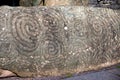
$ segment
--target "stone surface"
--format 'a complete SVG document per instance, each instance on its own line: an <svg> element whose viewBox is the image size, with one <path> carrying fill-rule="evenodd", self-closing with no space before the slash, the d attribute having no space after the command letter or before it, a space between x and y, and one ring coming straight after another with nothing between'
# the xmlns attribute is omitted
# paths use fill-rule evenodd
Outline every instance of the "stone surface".
<svg viewBox="0 0 120 80"><path fill-rule="evenodd" d="M77 6L84 5L88 5L89 1L90 0L20 0L20 6L37 6L42 5L49 6L53 6L66 5Z"/></svg>
<svg viewBox="0 0 120 80"><path fill-rule="evenodd" d="M4 78L0 79L1 80L120 80L120 68L119 69L117 65L116 64L113 68L113 66L108 68L96 71L92 71L83 73L74 74L70 76L66 77L62 76L52 77L42 77L28 78L13 77ZM118 64L119 66L120 66L120 64Z"/></svg>
<svg viewBox="0 0 120 80"><path fill-rule="evenodd" d="M33 6L43 6L43 0L20 0L19 2L20 6L24 6L28 7Z"/></svg>
<svg viewBox="0 0 120 80"><path fill-rule="evenodd" d="M98 6L102 7L115 8L119 8L120 10L120 0L99 0L97 3Z"/></svg>
<svg viewBox="0 0 120 80"><path fill-rule="evenodd" d="M89 0L45 0L45 5L48 6L52 6L65 5L77 6L84 5L88 5Z"/></svg>
<svg viewBox="0 0 120 80"><path fill-rule="evenodd" d="M83 7L84 6L68 7L33 7L28 8L22 7L14 7L2 6L4 7L0 7L0 68L2 69L6 69L15 73L22 77L47 76L54 76L71 74L95 69L94 70L109 66L120 62L120 10L114 10L105 8Z"/></svg>

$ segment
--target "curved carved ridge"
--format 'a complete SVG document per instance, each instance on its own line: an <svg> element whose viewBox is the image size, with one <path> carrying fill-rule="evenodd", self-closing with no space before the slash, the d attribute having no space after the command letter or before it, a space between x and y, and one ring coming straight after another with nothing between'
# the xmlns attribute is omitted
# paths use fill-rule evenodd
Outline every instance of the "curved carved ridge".
<svg viewBox="0 0 120 80"><path fill-rule="evenodd" d="M25 53L23 52L27 53L35 51L38 47L39 45L38 38L40 31L40 25L38 19L35 15L31 13L27 13L24 11L23 10L22 15L20 12L14 11L11 17L11 22L12 20L11 24L12 28L12 33L16 47L17 51L21 53Z"/></svg>
<svg viewBox="0 0 120 80"><path fill-rule="evenodd" d="M59 7L45 7L23 8L25 7L14 8L4 7L4 9L0 8L0 13L6 13L5 10L9 10L9 15L6 16L5 15L3 19L1 16L5 14L0 14L0 42L0 46L4 47L7 46L4 44L8 43L9 44L7 48L8 52L6 52L0 47L0 67L11 71L16 73L21 76L39 76L39 75L43 76L60 75L70 73L81 72L83 71L97 69L109 66L120 62L120 54L119 56L120 48L120 11L118 10L113 10L105 8L100 8L86 7L80 6L82 7L66 7L63 6ZM5 27L5 32L1 29ZM8 40L5 40L6 35ZM3 39L3 33L5 36ZM2 38L3 40L1 41Z"/></svg>
<svg viewBox="0 0 120 80"><path fill-rule="evenodd" d="M47 46L47 50L48 52L46 53L51 54L54 56L57 54L59 54L63 53L63 48L64 46L62 42L59 34L60 30L58 29L60 29L60 25L62 25L58 22L60 22L60 17L61 17L58 12L57 12L54 10L55 11L51 10L47 10L42 13L43 15L43 21L44 27L47 27L48 28L45 33L46 37L45 35L46 38L44 39L47 41L47 45L45 46Z"/></svg>
<svg viewBox="0 0 120 80"><path fill-rule="evenodd" d="M55 10L51 8L50 9L46 9L43 11L40 12L43 14L42 17L43 20L42 21L43 24L46 29L44 34L44 38L42 39L44 39L44 43L43 43L45 46L44 53L45 53L47 54L43 55L46 61L47 59L48 63L49 64L45 64L43 68L44 69L49 69L47 70L54 68L58 67L57 68L59 69L65 65L63 65L64 61L64 57L60 57L64 55L64 43L62 39L63 39L61 33L62 29L64 26L60 24L63 24L63 21L60 20L62 20L62 16L59 12L59 10ZM48 67L49 66L51 67Z"/></svg>

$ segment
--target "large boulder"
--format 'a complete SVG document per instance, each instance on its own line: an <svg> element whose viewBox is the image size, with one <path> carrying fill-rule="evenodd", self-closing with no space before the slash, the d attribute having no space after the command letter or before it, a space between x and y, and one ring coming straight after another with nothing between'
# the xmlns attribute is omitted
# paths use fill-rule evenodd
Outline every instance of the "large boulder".
<svg viewBox="0 0 120 80"><path fill-rule="evenodd" d="M68 6L64 7L65 6L57 7L28 7L30 8L22 7L14 7L2 6L4 7L0 7L0 68L3 69L11 71L23 77L46 76L54 76L72 74L74 73L86 71L99 69L110 66L116 64L120 62L120 10L114 10L105 8L83 7L84 6L78 7L80 6L72 7Z"/></svg>

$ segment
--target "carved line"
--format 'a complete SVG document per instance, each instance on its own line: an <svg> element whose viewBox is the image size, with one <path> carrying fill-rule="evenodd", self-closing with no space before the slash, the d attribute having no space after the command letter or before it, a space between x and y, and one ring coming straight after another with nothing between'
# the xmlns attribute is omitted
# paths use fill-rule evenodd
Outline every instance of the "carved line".
<svg viewBox="0 0 120 80"><path fill-rule="evenodd" d="M14 38L14 40L16 47L17 51L22 53L23 52L31 52L36 50L38 46L38 39L40 28L39 22L38 21L36 17L31 15L32 14L21 13L23 14L16 13L12 15L12 21L11 19L12 23L12 34Z"/></svg>
<svg viewBox="0 0 120 80"><path fill-rule="evenodd" d="M44 11L43 13L43 17L44 21L43 20L44 26L48 28L45 34L46 36L46 41L48 41L47 46L47 52L49 55L53 55L54 56L62 53L63 51L63 46L62 42L59 37L59 26L62 25L58 22L60 22L59 18L61 17L57 11L49 9L49 10Z"/></svg>

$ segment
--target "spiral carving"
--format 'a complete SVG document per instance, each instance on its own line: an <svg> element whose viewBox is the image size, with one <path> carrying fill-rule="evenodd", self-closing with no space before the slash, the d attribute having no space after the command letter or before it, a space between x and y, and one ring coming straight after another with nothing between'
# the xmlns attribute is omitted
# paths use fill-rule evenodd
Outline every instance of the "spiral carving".
<svg viewBox="0 0 120 80"><path fill-rule="evenodd" d="M16 47L17 51L21 53L26 52L32 52L36 50L38 46L38 39L40 28L40 26L38 20L36 16L30 13L24 13L24 12L20 14L18 13L20 12L15 12L12 16L12 21L11 19L12 23L11 21L12 25L12 34L14 38L14 40Z"/></svg>
<svg viewBox="0 0 120 80"><path fill-rule="evenodd" d="M47 26L47 30L45 34L45 39L47 42L47 46L46 44L47 51L46 49L47 52L51 57L62 53L63 51L63 44L61 40L60 31L59 33L60 29L60 25L62 24L58 23L62 21L60 21L61 19L60 20L61 17L57 11L53 10L51 12L51 8L50 10L47 10L43 12L44 16L43 14L43 21L44 19L43 23L46 28Z"/></svg>
<svg viewBox="0 0 120 80"><path fill-rule="evenodd" d="M107 23L104 21L106 20L101 17L99 15L98 17L93 19L91 29L94 35L96 36L100 36L102 34L103 30L103 26L108 26L104 23ZM98 18L98 19L97 20L97 18Z"/></svg>
<svg viewBox="0 0 120 80"><path fill-rule="evenodd" d="M54 33L58 33L58 28L60 24L59 22L62 22L60 21L60 15L55 11L54 10L48 10L48 11L47 10L43 12L43 18L44 18L43 23L45 25L45 27L47 27L49 31ZM50 11L52 11L50 12ZM52 13L51 12L52 12Z"/></svg>
<svg viewBox="0 0 120 80"><path fill-rule="evenodd" d="M58 40L54 38L53 40L50 36L47 40L48 40L47 47L47 53L51 54L49 55L54 55L62 53L62 43Z"/></svg>

